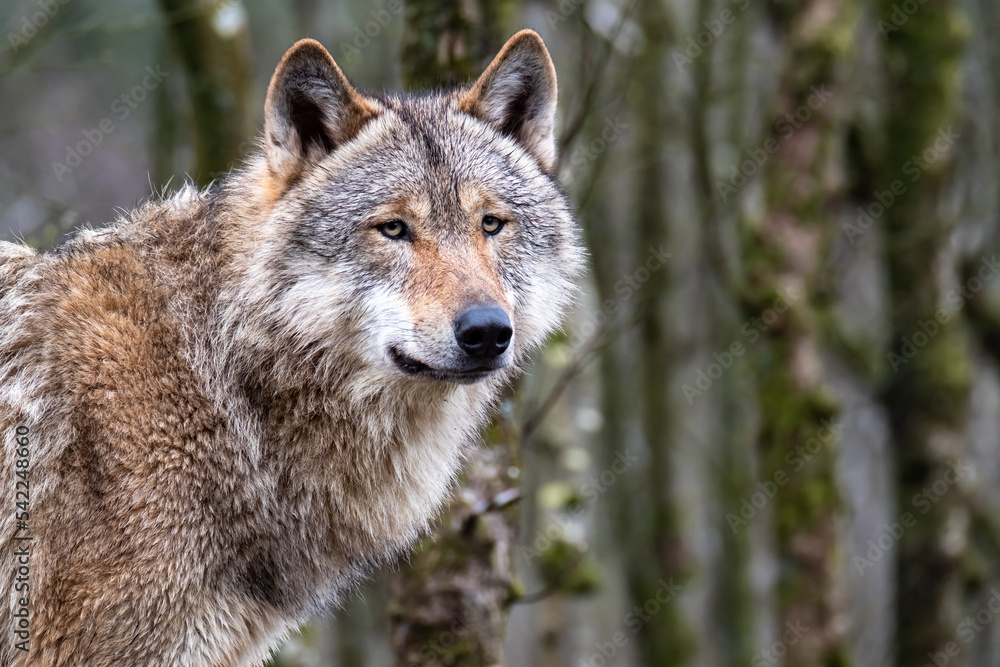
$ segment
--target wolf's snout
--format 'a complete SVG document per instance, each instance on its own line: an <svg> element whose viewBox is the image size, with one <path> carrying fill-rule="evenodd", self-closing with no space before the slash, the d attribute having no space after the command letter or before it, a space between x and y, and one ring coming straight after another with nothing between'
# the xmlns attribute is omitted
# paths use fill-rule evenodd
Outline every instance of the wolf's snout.
<svg viewBox="0 0 1000 667"><path fill-rule="evenodd" d="M513 333L510 321L505 311L497 307L474 306L461 313L455 323L455 337L460 348L468 355L475 358L489 358L501 355L507 349Z"/></svg>

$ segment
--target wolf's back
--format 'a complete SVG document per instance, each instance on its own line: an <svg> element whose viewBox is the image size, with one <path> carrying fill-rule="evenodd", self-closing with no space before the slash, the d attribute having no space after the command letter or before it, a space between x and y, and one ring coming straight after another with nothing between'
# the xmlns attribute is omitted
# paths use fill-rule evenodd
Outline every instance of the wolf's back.
<svg viewBox="0 0 1000 667"><path fill-rule="evenodd" d="M14 290L17 284L37 261L39 256L28 247L6 242L0 242L0 392L11 390L12 384L14 346L13 331L18 325L15 314L18 309L12 304ZM9 395L0 398L0 447L0 477L5 485L0 494L5 508L14 507L12 476L2 473L12 471L12 447L7 446L8 441L13 439L16 426L16 410ZM6 598L10 597L12 591L14 564L11 558L14 515L13 511L5 511L0 519L0 545L4 549L3 570L0 580ZM14 664L13 648L10 641L0 642L0 665ZM0 606L0 621L5 629L11 627L11 608L5 598Z"/></svg>
<svg viewBox="0 0 1000 667"><path fill-rule="evenodd" d="M21 245L0 241L0 298L1 300L28 268L37 261L38 256L31 248ZM0 321L0 326L4 325Z"/></svg>

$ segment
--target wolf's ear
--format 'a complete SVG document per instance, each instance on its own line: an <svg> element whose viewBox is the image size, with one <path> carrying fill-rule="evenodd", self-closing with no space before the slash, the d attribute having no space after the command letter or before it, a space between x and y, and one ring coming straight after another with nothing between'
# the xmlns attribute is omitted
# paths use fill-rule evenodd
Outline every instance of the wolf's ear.
<svg viewBox="0 0 1000 667"><path fill-rule="evenodd" d="M298 176L306 165L316 162L355 136L367 121L377 115L377 110L352 87L327 50L315 40L303 39L294 44L286 53L278 65L269 84L265 106L265 136L267 161L272 174L285 185Z"/></svg>
<svg viewBox="0 0 1000 667"><path fill-rule="evenodd" d="M460 99L459 109L488 123L500 132L517 140L537 159L546 171L554 166L556 155L555 124L556 120L557 92L556 74L551 58L540 36L532 30L522 30L510 38L492 62L467 93Z"/></svg>

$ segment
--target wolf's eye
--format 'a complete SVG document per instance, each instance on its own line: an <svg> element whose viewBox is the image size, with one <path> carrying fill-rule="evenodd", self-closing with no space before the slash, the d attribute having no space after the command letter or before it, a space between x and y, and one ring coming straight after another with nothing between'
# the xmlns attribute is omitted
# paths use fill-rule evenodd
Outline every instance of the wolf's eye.
<svg viewBox="0 0 1000 667"><path fill-rule="evenodd" d="M408 237L408 229L405 223L399 220L392 220L392 221L378 225L377 229L385 236L392 239L403 239Z"/></svg>
<svg viewBox="0 0 1000 667"><path fill-rule="evenodd" d="M495 235L500 232L506 222L494 216L488 215L483 218L482 227L485 233L489 235Z"/></svg>

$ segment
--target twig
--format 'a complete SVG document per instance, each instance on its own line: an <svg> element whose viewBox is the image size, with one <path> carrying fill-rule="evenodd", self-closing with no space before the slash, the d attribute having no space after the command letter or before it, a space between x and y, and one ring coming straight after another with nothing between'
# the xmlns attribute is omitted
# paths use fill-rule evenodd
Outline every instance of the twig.
<svg viewBox="0 0 1000 667"><path fill-rule="evenodd" d="M488 500L480 500L472 509L469 515L463 520L460 532L463 536L467 536L471 534L473 528L480 517L487 513L501 511L514 504L519 502L523 498L520 488L511 488L500 492Z"/></svg>
<svg viewBox="0 0 1000 667"><path fill-rule="evenodd" d="M575 569L579 566L585 553L579 550L576 554L556 579L538 591L531 593L510 598L507 602L508 607L518 604L534 604L554 595L559 592L559 590L566 582Z"/></svg>
<svg viewBox="0 0 1000 667"><path fill-rule="evenodd" d="M521 430L521 439L524 443L531 437L544 420L571 382L582 370L595 352L609 343L603 339L605 331L598 329L580 348L573 360L565 367L551 390L539 408L524 421Z"/></svg>
<svg viewBox="0 0 1000 667"><path fill-rule="evenodd" d="M614 44L620 35L625 24L638 5L638 0L633 0L627 8L622 11L619 19L612 32L610 37L606 39L607 44L598 61L586 86L582 105L574 119L568 123L559 141L559 155L565 154L581 131L586 120L592 111L600 84L606 80L605 71L610 63L611 57L614 51Z"/></svg>

